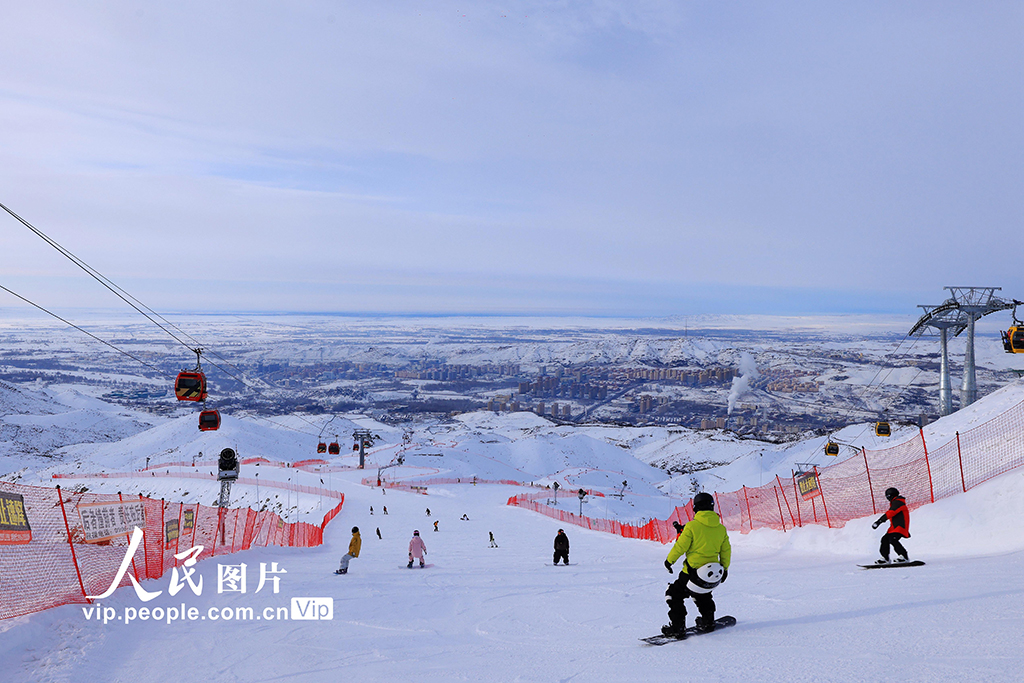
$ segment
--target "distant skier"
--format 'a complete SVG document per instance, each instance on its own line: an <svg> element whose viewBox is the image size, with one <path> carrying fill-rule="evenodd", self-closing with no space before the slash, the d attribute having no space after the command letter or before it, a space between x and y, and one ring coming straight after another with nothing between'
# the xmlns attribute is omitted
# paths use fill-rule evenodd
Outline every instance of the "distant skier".
<svg viewBox="0 0 1024 683"><path fill-rule="evenodd" d="M885 497L890 503L890 509L871 525L876 530L884 521L889 521L889 526L886 533L881 537L880 552L883 558L876 561L877 564L888 564L890 560L890 547L894 548L898 554L896 562L908 562L908 553L900 541L901 538L910 538L909 527L909 510L906 505L905 498L901 496L896 488L890 487L885 492Z"/></svg>
<svg viewBox="0 0 1024 683"><path fill-rule="evenodd" d="M464 513L462 517L460 519L463 521L470 521L470 519L467 514Z"/></svg>
<svg viewBox="0 0 1024 683"><path fill-rule="evenodd" d="M409 561L407 567L412 568L414 559L418 559L420 568L425 566L424 556L427 552L426 547L420 536L420 532L415 530L409 545Z"/></svg>
<svg viewBox="0 0 1024 683"><path fill-rule="evenodd" d="M388 511L386 506L383 506L383 513L384 515L388 515Z"/></svg>
<svg viewBox="0 0 1024 683"><path fill-rule="evenodd" d="M376 533L378 537L379 540L382 540L382 536L379 527L376 528Z"/></svg>
<svg viewBox="0 0 1024 683"><path fill-rule="evenodd" d="M372 515L374 514L373 506L371 505L369 508L369 514Z"/></svg>
<svg viewBox="0 0 1024 683"><path fill-rule="evenodd" d="M351 559L358 557L361 547L361 539L358 527L352 527L352 538L349 543L348 553L341 558L339 569L335 572L338 574L347 574L349 563Z"/></svg>
<svg viewBox="0 0 1024 683"><path fill-rule="evenodd" d="M426 516L429 517L431 516L431 513L429 508L426 508Z"/></svg>
<svg viewBox="0 0 1024 683"><path fill-rule="evenodd" d="M494 537L493 532L489 531L489 535L490 547L493 548L497 548L498 546Z"/></svg>
<svg viewBox="0 0 1024 683"><path fill-rule="evenodd" d="M677 538L682 532L684 527L678 520L673 520L672 525L676 532Z"/></svg>
<svg viewBox="0 0 1024 683"><path fill-rule="evenodd" d="M664 564L669 573L673 573L672 564L685 554L684 567L676 581L670 584L666 592L669 609L669 624L662 627L662 634L682 639L686 637L685 626L686 611L684 599L688 597L692 598L700 614L695 623L699 631L710 631L714 629L716 607L711 592L719 584L726 580L731 559L731 547L727 533L714 509L714 498L708 493L702 492L693 497L694 520L684 525Z"/></svg>
<svg viewBox="0 0 1024 683"><path fill-rule="evenodd" d="M559 529L554 540L554 545L553 564L557 566L559 559L563 559L565 565L569 565L569 540L563 529Z"/></svg>
<svg viewBox="0 0 1024 683"><path fill-rule="evenodd" d="M439 531L438 527L439 521L437 520L436 519L433 523L433 528L434 532L438 532Z"/></svg>

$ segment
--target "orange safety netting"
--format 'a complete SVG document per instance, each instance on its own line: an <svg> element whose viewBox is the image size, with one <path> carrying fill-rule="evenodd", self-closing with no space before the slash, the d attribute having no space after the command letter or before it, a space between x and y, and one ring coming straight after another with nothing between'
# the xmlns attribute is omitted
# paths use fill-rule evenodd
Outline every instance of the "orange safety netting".
<svg viewBox="0 0 1024 683"><path fill-rule="evenodd" d="M161 578L170 568L182 563L173 556L201 544L204 548L200 559L225 555L258 546L310 547L322 544L324 527L341 511L344 500L326 514L321 524L287 523L273 512L213 507L107 494L79 493L57 487L53 489L0 482L0 492L23 497L25 515L31 528L31 541L26 544L0 546L0 620L66 604L88 602L85 596L102 594L110 586L125 555L129 540L127 535L98 543L85 543L85 532L78 510L79 505L94 503L141 502L145 513L144 540L127 572L139 580ZM130 585L127 573L118 586Z"/></svg>
<svg viewBox="0 0 1024 683"><path fill-rule="evenodd" d="M841 462L805 473L818 487L808 498L800 494L797 475L785 479L778 477L767 485L728 492L715 492L716 509L728 529L744 533L760 528L787 530L807 524L819 524L838 529L850 520L883 513L889 507L883 492L890 487L897 487L911 509L969 490L979 484L1024 464L1024 405L1023 401L1007 411L937 447L927 444L922 430L914 438L886 449L866 450ZM533 510L567 523L632 538L671 542L677 537L671 522L692 520L692 503L676 508L668 519L651 521L641 525L577 515L539 503L537 494L512 496L507 504Z"/></svg>

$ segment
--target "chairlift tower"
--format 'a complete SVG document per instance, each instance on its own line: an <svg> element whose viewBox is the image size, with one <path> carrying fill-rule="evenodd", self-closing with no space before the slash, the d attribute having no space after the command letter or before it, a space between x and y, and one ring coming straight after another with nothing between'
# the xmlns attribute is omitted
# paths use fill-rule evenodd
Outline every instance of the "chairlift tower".
<svg viewBox="0 0 1024 683"><path fill-rule="evenodd" d="M967 326L967 322L962 312L951 302L947 302L938 306L920 305L924 312L920 320L911 330L908 336L922 335L927 328L933 328L939 331L941 352L940 359L939 411L941 417L952 413L952 402L948 347L949 334L951 330L954 337L960 334Z"/></svg>
<svg viewBox="0 0 1024 683"><path fill-rule="evenodd" d="M965 352L963 381L961 387L961 409L977 400L975 350L974 345L976 320L998 311L1011 309L1015 305L996 296L994 292L1001 291L1001 287L944 287L950 292L950 298L936 307L921 306L926 312L911 330L910 335L919 334L927 327L939 328L942 347L942 377L940 381L940 413L946 415L952 412L950 384L948 374L948 354L947 350L948 332L952 328L956 337L966 329L968 333Z"/></svg>

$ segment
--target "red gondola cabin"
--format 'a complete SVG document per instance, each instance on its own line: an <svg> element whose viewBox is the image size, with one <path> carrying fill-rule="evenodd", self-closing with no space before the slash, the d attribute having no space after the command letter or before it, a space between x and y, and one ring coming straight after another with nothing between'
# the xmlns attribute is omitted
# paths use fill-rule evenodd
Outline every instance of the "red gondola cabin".
<svg viewBox="0 0 1024 683"><path fill-rule="evenodd" d="M211 431L218 430L221 422L218 410L205 410L200 413L199 420L199 431Z"/></svg>
<svg viewBox="0 0 1024 683"><path fill-rule="evenodd" d="M323 453L327 452L327 444L324 442L319 442L317 446L317 453Z"/></svg>
<svg viewBox="0 0 1024 683"><path fill-rule="evenodd" d="M193 401L197 402L204 401L207 397L207 392L205 376L202 372L180 372L177 377L175 385L175 392L177 400L184 401Z"/></svg>
<svg viewBox="0 0 1024 683"><path fill-rule="evenodd" d="M340 454L340 446L338 442L332 442L329 446L328 453L332 455L336 455Z"/></svg>

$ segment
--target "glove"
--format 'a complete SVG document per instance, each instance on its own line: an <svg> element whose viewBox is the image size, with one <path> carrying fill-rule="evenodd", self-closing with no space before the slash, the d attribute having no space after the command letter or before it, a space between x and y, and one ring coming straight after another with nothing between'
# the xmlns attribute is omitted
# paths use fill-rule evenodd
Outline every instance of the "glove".
<svg viewBox="0 0 1024 683"><path fill-rule="evenodd" d="M675 573L673 571L672 565L667 559L664 563L664 564L669 573L671 574Z"/></svg>
<svg viewBox="0 0 1024 683"><path fill-rule="evenodd" d="M880 524L876 520L876 522L872 524L872 529L877 529Z"/></svg>
<svg viewBox="0 0 1024 683"><path fill-rule="evenodd" d="M723 575L721 580L720 583L724 583L727 579L728 575L728 570L726 567L723 571Z"/></svg>

